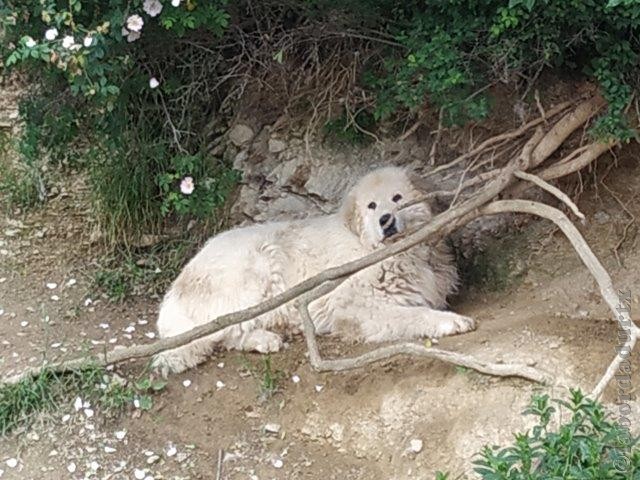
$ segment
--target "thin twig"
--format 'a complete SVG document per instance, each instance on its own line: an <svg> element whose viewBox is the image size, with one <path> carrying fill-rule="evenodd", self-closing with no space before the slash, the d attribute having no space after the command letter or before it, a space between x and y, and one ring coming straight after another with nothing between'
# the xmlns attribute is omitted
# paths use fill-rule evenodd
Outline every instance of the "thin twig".
<svg viewBox="0 0 640 480"><path fill-rule="evenodd" d="M514 175L519 178L530 182L536 185L550 193L556 197L568 206L579 219L584 221L585 217L572 200L565 193L536 176L522 171L516 171Z"/></svg>

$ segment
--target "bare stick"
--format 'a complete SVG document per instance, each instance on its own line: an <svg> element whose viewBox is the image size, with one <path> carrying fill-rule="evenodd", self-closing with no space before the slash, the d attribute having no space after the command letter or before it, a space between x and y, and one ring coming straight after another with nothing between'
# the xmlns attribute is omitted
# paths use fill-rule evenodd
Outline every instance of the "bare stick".
<svg viewBox="0 0 640 480"><path fill-rule="evenodd" d="M536 185L550 193L556 197L568 206L578 218L585 221L585 217L572 200L565 193L536 176L522 171L516 171L514 175L519 178L530 182Z"/></svg>
<svg viewBox="0 0 640 480"><path fill-rule="evenodd" d="M546 112L546 117L536 119L512 131L489 138L476 147L455 159L428 172L425 176L430 176L447 169L460 162L476 155L495 144L506 140L510 140L521 136L529 130L545 122L549 117L559 114L571 106L573 102L564 102Z"/></svg>
<svg viewBox="0 0 640 480"><path fill-rule="evenodd" d="M627 340L623 347L625 352L631 353L640 334L640 330L635 324L630 317L628 309L620 307L620 297L614 287L610 276L594 254L578 230L563 212L553 207L536 202L521 200L505 200L494 202L480 209L483 214L491 214L511 212L527 213L545 218L552 221L562 230L593 277L600 288L600 293L612 312L620 327L627 335ZM591 393L592 398L599 399L608 384L613 378L626 357L618 353L609 366L602 377Z"/></svg>
<svg viewBox="0 0 640 480"><path fill-rule="evenodd" d="M377 348L353 358L323 359L320 354L315 335L315 328L308 310L309 303L327 293L321 286L317 291L312 291L305 294L296 301L296 305L301 317L311 365L315 369L322 372L330 371L335 372L361 368L370 364L402 355L416 356L434 359L475 370L485 374L504 377L519 377L539 383L552 383L552 377L546 372L521 364L501 364L482 361L471 356L440 349L427 347L416 343L408 342L399 343ZM334 289L338 284L332 284Z"/></svg>
<svg viewBox="0 0 640 480"><path fill-rule="evenodd" d="M222 476L222 470L223 450L219 448L218 454L217 471L216 476L216 480L221 480Z"/></svg>

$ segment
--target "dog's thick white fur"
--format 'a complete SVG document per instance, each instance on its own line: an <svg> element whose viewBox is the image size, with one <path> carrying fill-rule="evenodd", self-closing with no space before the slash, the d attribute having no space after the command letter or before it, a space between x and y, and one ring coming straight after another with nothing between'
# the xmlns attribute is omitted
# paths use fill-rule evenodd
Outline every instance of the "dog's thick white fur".
<svg viewBox="0 0 640 480"><path fill-rule="evenodd" d="M267 223L231 230L213 237L185 267L166 294L161 306L157 325L160 338L172 337L208 322L219 316L255 305L326 269L363 257L393 238L397 234L430 218L432 212L424 202L399 211L399 206L420 196L403 168L385 167L367 174L348 192L338 213L301 220ZM377 342L425 337L434 338L473 330L473 319L440 309L445 308L447 295L456 288L457 274L450 255L443 247L435 248L419 245L403 253L356 273L335 290L310 305L310 312L319 335L333 333L368 342ZM276 352L284 345L281 336L270 329L286 327L292 330L299 328L300 317L290 304L253 320L231 326L182 347L159 354L154 360L155 366L164 373L182 371L203 362L217 345L231 349Z"/></svg>

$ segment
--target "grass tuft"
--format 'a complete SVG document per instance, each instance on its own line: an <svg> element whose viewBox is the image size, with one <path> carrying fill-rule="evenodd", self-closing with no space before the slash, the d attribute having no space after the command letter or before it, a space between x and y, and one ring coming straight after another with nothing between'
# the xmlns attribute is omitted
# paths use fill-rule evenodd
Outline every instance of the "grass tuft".
<svg viewBox="0 0 640 480"><path fill-rule="evenodd" d="M58 373L44 367L39 375L26 378L15 384L5 384L0 387L0 436L5 435L17 427L31 422L39 413L50 413L77 396L108 412L116 412L128 405L134 404L147 411L152 405L151 393L162 390L166 382L156 381L147 376L131 383L95 364L88 364L84 367L68 372Z"/></svg>

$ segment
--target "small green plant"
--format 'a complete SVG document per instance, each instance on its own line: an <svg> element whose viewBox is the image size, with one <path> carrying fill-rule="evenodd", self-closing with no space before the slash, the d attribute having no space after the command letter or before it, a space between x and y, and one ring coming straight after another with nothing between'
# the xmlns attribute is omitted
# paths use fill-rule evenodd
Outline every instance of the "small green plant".
<svg viewBox="0 0 640 480"><path fill-rule="evenodd" d="M337 146L363 146L369 144L373 140L372 136L365 133L374 129L375 125L375 120L372 114L366 111L361 111L354 115L351 121L345 112L336 118L326 122L323 128L326 141Z"/></svg>
<svg viewBox="0 0 640 480"><path fill-rule="evenodd" d="M37 413L51 412L75 397L79 397L106 411L116 411L133 404L142 409L151 409L152 401L150 394L162 390L166 383L144 376L133 384L109 372L103 367L93 364L88 364L80 368L64 373L55 372L45 367L38 375L26 377L15 384L5 384L0 387L0 435L4 435L20 425L29 423Z"/></svg>
<svg viewBox="0 0 640 480"><path fill-rule="evenodd" d="M271 356L267 354L268 355L263 356L259 365L255 366L249 362L245 356L242 360L245 367L258 382L259 394L260 401L263 402L268 400L274 396L279 390L279 384L285 374L281 371L273 368Z"/></svg>

